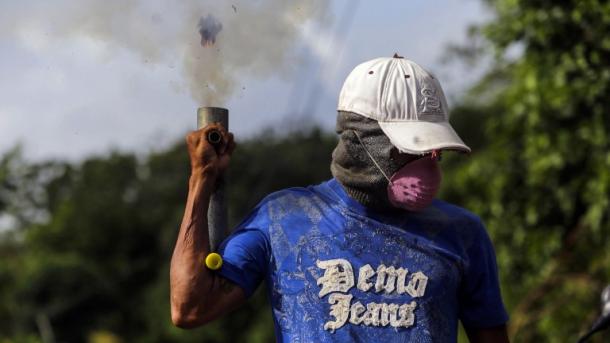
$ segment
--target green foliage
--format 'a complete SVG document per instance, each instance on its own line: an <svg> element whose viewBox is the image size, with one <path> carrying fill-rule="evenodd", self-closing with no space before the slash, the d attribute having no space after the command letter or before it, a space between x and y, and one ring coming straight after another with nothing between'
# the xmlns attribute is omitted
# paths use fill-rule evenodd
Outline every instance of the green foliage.
<svg viewBox="0 0 610 343"><path fill-rule="evenodd" d="M598 313L598 298L601 290L610 279L610 90L610 3L603 1L559 1L500 0L487 2L498 18L478 30L497 58L495 70L475 88L460 114L460 127L477 122L476 128L464 130L479 147L467 162L460 165L452 161L446 196L483 216L496 245L504 291L512 316L510 331L513 340L521 342L551 341L556 342L574 341L586 330Z"/></svg>

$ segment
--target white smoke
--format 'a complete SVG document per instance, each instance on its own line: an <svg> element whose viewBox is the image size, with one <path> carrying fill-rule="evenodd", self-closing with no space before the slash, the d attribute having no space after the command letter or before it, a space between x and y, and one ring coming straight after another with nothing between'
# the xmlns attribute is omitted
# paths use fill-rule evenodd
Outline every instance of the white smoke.
<svg viewBox="0 0 610 343"><path fill-rule="evenodd" d="M239 0L231 2L208 0L163 1L131 0L58 0L54 1L17 1L4 3L0 16L0 36L15 35L29 41L24 43L51 48L63 40L84 38L103 44L110 59L114 52L129 51L148 63L171 65L182 65L183 79L194 99L202 105L222 105L245 76L263 77L272 74L286 74L298 67L301 61L294 48L300 38L302 25L314 22L326 24L329 20L329 2L312 0L300 1L264 0L257 1Z"/></svg>

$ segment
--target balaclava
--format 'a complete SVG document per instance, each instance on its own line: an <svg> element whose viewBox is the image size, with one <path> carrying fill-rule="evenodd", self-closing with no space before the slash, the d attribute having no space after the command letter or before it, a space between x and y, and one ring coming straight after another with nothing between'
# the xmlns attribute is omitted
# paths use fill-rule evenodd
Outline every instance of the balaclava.
<svg viewBox="0 0 610 343"><path fill-rule="evenodd" d="M386 175L391 175L407 163L417 157L411 155L399 154L376 121L352 112L339 111L337 117L336 131L339 135L339 141L332 155L331 172L350 196L362 204L370 208L387 210L392 208L387 195L388 181L375 165L365 151L364 145ZM362 139L362 144L358 138Z"/></svg>

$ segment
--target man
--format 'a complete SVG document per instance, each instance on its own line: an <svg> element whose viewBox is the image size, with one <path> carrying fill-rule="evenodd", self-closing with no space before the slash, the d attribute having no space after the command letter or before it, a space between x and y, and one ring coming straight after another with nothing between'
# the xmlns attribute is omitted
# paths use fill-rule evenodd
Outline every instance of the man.
<svg viewBox="0 0 610 343"><path fill-rule="evenodd" d="M177 326L188 328L204 324L239 306L251 295L263 279L267 281L278 342L374 341L379 342L456 342L458 319L464 326L471 342L507 342L506 328L507 316L502 303L493 248L480 220L468 211L434 198L441 179L438 161L443 150L470 151L449 125L446 101L438 81L418 64L396 56L367 61L356 67L347 78L339 98L337 130L340 136L331 164L333 179L316 186L289 189L272 194L262 201L223 244L220 249L224 262L220 270L213 272L202 264L208 253L207 207L216 178L227 168L234 145L232 135L216 125L188 134L187 139L192 169L185 213L171 263L171 291L172 319ZM205 141L208 131L222 129L225 144L217 151Z"/></svg>

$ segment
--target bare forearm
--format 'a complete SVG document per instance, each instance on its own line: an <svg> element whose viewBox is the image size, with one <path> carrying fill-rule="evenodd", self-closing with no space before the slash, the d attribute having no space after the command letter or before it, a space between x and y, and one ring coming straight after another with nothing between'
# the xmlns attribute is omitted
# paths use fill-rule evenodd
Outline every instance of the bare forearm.
<svg viewBox="0 0 610 343"><path fill-rule="evenodd" d="M202 317L200 312L203 308L213 282L213 275L202 263L209 252L209 242L207 216L207 211L210 197L213 187L213 179L202 173L194 173L189 180L189 190L184 214L171 262L170 273L170 285L172 312L172 318L179 317L183 319Z"/></svg>
<svg viewBox="0 0 610 343"><path fill-rule="evenodd" d="M189 188L185 210L174 252L174 258L182 258L186 257L189 261L192 257L205 257L209 249L209 241L207 217L208 209L210 198L213 188L213 179L201 173L192 175L189 180Z"/></svg>

